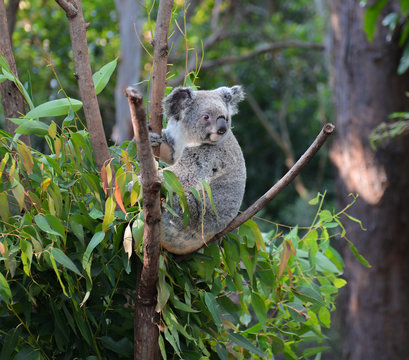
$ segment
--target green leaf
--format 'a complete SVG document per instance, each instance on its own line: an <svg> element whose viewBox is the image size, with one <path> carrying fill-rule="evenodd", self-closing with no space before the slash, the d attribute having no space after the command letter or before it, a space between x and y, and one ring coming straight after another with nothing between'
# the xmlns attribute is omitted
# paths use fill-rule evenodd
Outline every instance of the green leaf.
<svg viewBox="0 0 409 360"><path fill-rule="evenodd" d="M267 311L264 299L257 293L253 292L251 295L251 302L253 309L256 314L257 317L263 328L265 327L267 320Z"/></svg>
<svg viewBox="0 0 409 360"><path fill-rule="evenodd" d="M329 348L330 347L322 346L320 347L315 347L307 349L303 351L303 357L307 358L317 354L321 353Z"/></svg>
<svg viewBox="0 0 409 360"><path fill-rule="evenodd" d="M66 115L69 113L69 109L72 107L74 111L76 111L82 108L82 102L78 100L70 98L59 99L50 101L42 104L29 111L26 115L26 117L34 119L36 118L57 116Z"/></svg>
<svg viewBox="0 0 409 360"><path fill-rule="evenodd" d="M93 80L96 94L98 95L101 91L105 88L109 81L111 76L113 73L117 65L117 58L102 67L100 70L93 74Z"/></svg>
<svg viewBox="0 0 409 360"><path fill-rule="evenodd" d="M249 340L242 336L238 334L234 333L230 333L228 337L230 341L231 341L240 347L247 349L250 353L254 353L266 359L267 355L249 341Z"/></svg>
<svg viewBox="0 0 409 360"><path fill-rule="evenodd" d="M103 343L104 347L108 349L129 359L133 356L133 344L128 338L124 337L118 340L114 340L114 339L108 336L102 336L101 339L102 344Z"/></svg>
<svg viewBox="0 0 409 360"><path fill-rule="evenodd" d="M5 222L8 222L10 217L10 213L8 201L6 192L2 192L1 194L0 192L0 215L1 219Z"/></svg>
<svg viewBox="0 0 409 360"><path fill-rule="evenodd" d="M21 332L19 326L18 328L10 329L10 330L5 337L0 357L1 360L5 360L12 359L12 355L15 350L16 345L17 346L19 339L21 335L20 332Z"/></svg>
<svg viewBox="0 0 409 360"><path fill-rule="evenodd" d="M217 326L220 327L222 323L219 310L217 304L215 296L211 293L207 292L204 295L204 299L207 307L211 314Z"/></svg>
<svg viewBox="0 0 409 360"><path fill-rule="evenodd" d="M47 222L51 227L54 230L63 238L65 238L65 233L66 229L65 228L61 222L56 216L50 214L44 215Z"/></svg>
<svg viewBox="0 0 409 360"><path fill-rule="evenodd" d="M179 180L174 173L168 170L163 170L163 176L169 188L179 196L179 201L183 212L184 224L186 226L188 225L190 216L190 213L186 197L183 186L182 185Z"/></svg>
<svg viewBox="0 0 409 360"><path fill-rule="evenodd" d="M105 236L105 232L101 231L94 234L85 251L83 256L82 263L83 268L86 269L90 263L91 255L93 251L96 247L98 245L101 243Z"/></svg>
<svg viewBox="0 0 409 360"><path fill-rule="evenodd" d="M366 267L370 268L371 266L367 260L360 254L352 242L347 239L346 239L349 245L350 249L356 258L360 263Z"/></svg>
<svg viewBox="0 0 409 360"><path fill-rule="evenodd" d="M54 248L51 248L51 253L56 262L57 262L78 275L81 276L81 272L79 271L77 267L72 261L61 249L52 247Z"/></svg>
<svg viewBox="0 0 409 360"><path fill-rule="evenodd" d="M105 205L105 212L103 221L102 226L102 230L104 231L108 230L110 224L114 221L115 217L115 201L113 196L111 196L106 200Z"/></svg>
<svg viewBox="0 0 409 360"><path fill-rule="evenodd" d="M328 328L330 328L331 322L331 318L330 311L324 306L323 306L319 309L318 316L320 321Z"/></svg>
<svg viewBox="0 0 409 360"><path fill-rule="evenodd" d="M62 234L59 232L51 228L51 227L47 220L43 215L39 214L38 213L35 217L35 221L39 228L43 231L47 233L61 237L64 237L64 234Z"/></svg>
<svg viewBox="0 0 409 360"><path fill-rule="evenodd" d="M282 339L277 336L271 335L270 334L269 338L271 342L271 347L273 354L278 354L283 352L284 348L284 343Z"/></svg>
<svg viewBox="0 0 409 360"><path fill-rule="evenodd" d="M24 206L24 198L25 200L24 188L18 181L14 180L13 183L12 189L11 190L14 196L18 203L20 212L21 212Z"/></svg>
<svg viewBox="0 0 409 360"><path fill-rule="evenodd" d="M401 11L403 16L406 16L409 10L409 0L400 0Z"/></svg>
<svg viewBox="0 0 409 360"><path fill-rule="evenodd" d="M18 351L18 353L14 358L14 360L42 360L44 359L40 352L33 348L30 347L26 347Z"/></svg>
<svg viewBox="0 0 409 360"><path fill-rule="evenodd" d="M7 303L9 303L12 299L12 295L11 290L7 281L3 275L4 274L0 273L0 296L1 296L3 301Z"/></svg>
<svg viewBox="0 0 409 360"><path fill-rule="evenodd" d="M373 5L369 6L365 12L364 17L364 23L363 27L369 41L372 41L376 31L376 24L381 12L386 5L387 4L387 0L377 0Z"/></svg>
<svg viewBox="0 0 409 360"><path fill-rule="evenodd" d="M205 180L201 180L201 183L204 187L210 201L211 207L217 217L218 215L218 213L216 208L214 202L211 189L210 187Z"/></svg>
<svg viewBox="0 0 409 360"><path fill-rule="evenodd" d="M48 133L49 126L41 122L36 120L24 119L25 121L20 125L19 125L15 131L17 133L27 135L35 135L41 137L42 137L49 134Z"/></svg>

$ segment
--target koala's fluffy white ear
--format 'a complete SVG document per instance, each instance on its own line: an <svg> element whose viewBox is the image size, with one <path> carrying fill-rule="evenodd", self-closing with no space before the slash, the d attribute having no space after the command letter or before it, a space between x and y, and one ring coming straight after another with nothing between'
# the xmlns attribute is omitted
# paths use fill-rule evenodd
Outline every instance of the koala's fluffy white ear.
<svg viewBox="0 0 409 360"><path fill-rule="evenodd" d="M179 120L181 111L192 101L193 97L193 91L191 88L183 87L178 87L173 89L171 93L163 100L163 106L164 114L168 119L171 117L176 118L174 119Z"/></svg>
<svg viewBox="0 0 409 360"><path fill-rule="evenodd" d="M237 85L230 88L226 87L221 87L217 89L216 90L222 98L226 103L226 104L230 105L231 112L231 116L237 113L237 104L245 98L245 95L243 90L241 86Z"/></svg>

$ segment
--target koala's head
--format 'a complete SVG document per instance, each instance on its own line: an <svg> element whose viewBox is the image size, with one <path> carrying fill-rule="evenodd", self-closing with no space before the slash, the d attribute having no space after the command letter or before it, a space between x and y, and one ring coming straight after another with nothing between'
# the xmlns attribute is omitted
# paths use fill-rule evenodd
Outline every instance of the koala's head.
<svg viewBox="0 0 409 360"><path fill-rule="evenodd" d="M221 87L217 89L208 91L202 90L196 91L190 88L184 87L175 88L163 101L164 113L167 118L169 123L174 122L180 122L183 127L183 130L190 142L212 144L216 144L224 138L226 134L230 129L232 115L237 114L237 104L244 99L244 92L240 86L234 86L230 88L226 87Z"/></svg>

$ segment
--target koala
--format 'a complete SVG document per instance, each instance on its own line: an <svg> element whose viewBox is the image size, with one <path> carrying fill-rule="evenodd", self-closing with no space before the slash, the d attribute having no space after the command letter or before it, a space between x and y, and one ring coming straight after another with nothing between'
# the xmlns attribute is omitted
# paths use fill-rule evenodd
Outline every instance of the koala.
<svg viewBox="0 0 409 360"><path fill-rule="evenodd" d="M178 178L184 188L190 212L189 224L184 226L182 211L178 199L173 199L174 211L180 216L175 216L165 209L162 213L162 228L161 245L170 252L177 254L185 254L193 252L202 247L204 243L227 226L238 213L244 194L246 178L246 167L241 149L231 130L231 120L233 115L237 113L237 104L244 99L244 92L240 86L234 86L230 88L224 87L209 91L201 90L197 91L187 87L177 87L163 101L163 110L168 122L167 128L163 131L162 136L150 132L151 141L153 146L160 146L160 159L170 165L166 169L172 171ZM201 180L205 180L210 187L217 214L213 211L208 196L200 202L189 189L193 186L203 196ZM160 171L160 176L163 181L163 175Z"/></svg>

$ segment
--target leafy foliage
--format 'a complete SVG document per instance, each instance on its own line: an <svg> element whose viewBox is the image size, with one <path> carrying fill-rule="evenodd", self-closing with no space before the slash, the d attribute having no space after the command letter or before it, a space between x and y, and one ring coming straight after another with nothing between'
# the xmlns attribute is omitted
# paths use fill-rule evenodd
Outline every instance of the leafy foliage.
<svg viewBox="0 0 409 360"><path fill-rule="evenodd" d="M143 225L141 210L141 189L138 181L139 167L133 142L111 147L112 162L97 171L87 131L81 129L81 122L76 112L81 105L67 96L59 100L53 99L38 106L30 106L32 113L20 121L19 133L26 133L43 137L50 148L43 152L32 150L4 131L0 131L0 260L4 265L0 272L0 331L1 359L19 359L27 357L38 359L104 358L109 359L132 357L133 313L136 278L136 264L141 256ZM269 233L262 233L256 222L250 220L223 239L219 245L211 244L182 263L166 252L162 253L157 309L162 315L160 344L163 358L262 358L282 354L291 359L313 357L325 350L323 329L331 325L330 313L339 288L345 285L342 260L331 244L338 227L341 238L346 236L340 219L346 209L337 213L322 209L325 195L318 194L311 204L320 206L311 226L283 231L277 224ZM94 77L98 91L103 89L116 64L115 60L105 66ZM175 193L184 207L180 184L168 173L165 187ZM368 265L351 243L351 249L364 265ZM211 189L203 182L204 191L211 201ZM43 117L52 117L51 123L43 121ZM185 222L189 217L187 207L184 213ZM64 116L64 121L56 121L56 116Z"/></svg>
<svg viewBox="0 0 409 360"><path fill-rule="evenodd" d="M86 130L76 130L72 120L66 120L60 130L52 121L45 136L51 152L46 155L30 149L3 131L1 137L1 228L0 251L4 268L0 277L2 358L20 358L24 353L39 359L84 357L93 358L129 358L132 353L132 310L135 293L135 257L130 246L140 257L143 225L140 210L140 187L137 176L139 169L133 144L129 143L113 148L113 160L98 174ZM239 358L258 358L283 353L289 358L308 357L322 352L326 347L305 344L321 343L325 338L321 328L330 326L330 315L338 289L346 283L341 278L343 261L330 243L330 229L341 226L340 217L344 212L333 214L327 210L321 210L324 196L320 194L311 202L320 206L311 228L301 230L296 227L285 233L276 229L264 235L252 219L241 226L236 234L230 234L218 245L212 244L183 263L177 263L171 254L164 253L161 260L158 305L162 315L161 351L164 358L228 358L229 352ZM60 107L55 110L60 115Z"/></svg>

